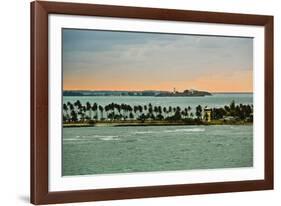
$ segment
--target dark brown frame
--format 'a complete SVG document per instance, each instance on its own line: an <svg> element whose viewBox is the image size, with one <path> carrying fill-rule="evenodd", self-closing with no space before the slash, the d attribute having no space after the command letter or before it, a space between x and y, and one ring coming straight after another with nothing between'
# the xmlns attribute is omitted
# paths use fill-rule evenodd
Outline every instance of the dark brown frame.
<svg viewBox="0 0 281 206"><path fill-rule="evenodd" d="M31 203L36 204L61 203L87 201L110 200L135 198L156 197L212 193L231 192L273 189L273 116L273 16L208 12L147 8L128 7L70 3L48 2L35 1L31 3ZM264 83L265 91L265 132L264 136L265 140L265 180L259 180L207 183L155 186L124 188L83 190L52 192L48 192L48 83L48 14L82 15L127 18L178 21L183 21L230 24L251 25L264 26L265 30L265 49L264 53L265 57L265 79Z"/></svg>

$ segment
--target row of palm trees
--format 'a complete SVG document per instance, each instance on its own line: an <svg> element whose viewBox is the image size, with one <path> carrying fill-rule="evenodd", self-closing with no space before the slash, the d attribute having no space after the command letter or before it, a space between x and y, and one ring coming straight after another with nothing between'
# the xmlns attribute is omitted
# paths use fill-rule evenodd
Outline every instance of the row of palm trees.
<svg viewBox="0 0 281 206"><path fill-rule="evenodd" d="M63 104L63 122L86 122L91 121L106 120L110 121L115 120L168 120L172 121L192 119L203 120L207 118L207 113L205 113L203 107L200 105L197 106L193 112L191 107L189 106L182 108L178 106L174 107L170 106L166 107L158 106L154 106L150 103L147 105L136 105L132 106L127 104L123 104L111 103L107 105L103 106L96 103L91 104L89 101L84 106L78 99L75 103L69 102ZM220 119L226 116L234 116L239 118L244 119L252 114L253 106L240 104L236 106L234 100L228 107L227 105L223 108L213 108L211 114L213 119Z"/></svg>
<svg viewBox="0 0 281 206"><path fill-rule="evenodd" d="M235 104L235 101L233 101L229 104L231 105L225 105L224 107L218 108L213 108L212 111L212 119L220 119L226 116L227 117L232 117L240 120L244 120L246 119L250 121L253 121L253 105L245 104Z"/></svg>

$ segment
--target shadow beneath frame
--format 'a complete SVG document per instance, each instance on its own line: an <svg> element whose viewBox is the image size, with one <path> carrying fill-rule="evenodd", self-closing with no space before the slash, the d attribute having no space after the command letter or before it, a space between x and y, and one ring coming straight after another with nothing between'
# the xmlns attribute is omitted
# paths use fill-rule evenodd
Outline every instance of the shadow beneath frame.
<svg viewBox="0 0 281 206"><path fill-rule="evenodd" d="M18 199L25 203L30 203L30 199L28 195L20 195L19 194Z"/></svg>

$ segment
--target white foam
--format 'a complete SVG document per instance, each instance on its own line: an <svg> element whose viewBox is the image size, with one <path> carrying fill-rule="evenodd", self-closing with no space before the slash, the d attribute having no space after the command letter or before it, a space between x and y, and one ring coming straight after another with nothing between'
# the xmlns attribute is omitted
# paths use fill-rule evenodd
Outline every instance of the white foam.
<svg viewBox="0 0 281 206"><path fill-rule="evenodd" d="M73 138L66 138L68 139L63 139L63 141L81 141L81 139Z"/></svg>
<svg viewBox="0 0 281 206"><path fill-rule="evenodd" d="M184 132L204 132L205 130L205 128L185 128L181 129L175 129L171 130L157 131L139 131L133 133L135 134L146 134L161 133L169 133Z"/></svg>
<svg viewBox="0 0 281 206"><path fill-rule="evenodd" d="M106 137L103 137L99 139L104 141L118 141L118 140L121 140L119 138L116 138L116 136L106 136ZM117 136L118 137L118 136Z"/></svg>
<svg viewBox="0 0 281 206"><path fill-rule="evenodd" d="M174 131L179 132L204 132L205 130L205 128L187 128L189 129L185 128L187 129L177 129Z"/></svg>
<svg viewBox="0 0 281 206"><path fill-rule="evenodd" d="M118 136L114 135L94 135L91 137L98 138L118 138Z"/></svg>
<svg viewBox="0 0 281 206"><path fill-rule="evenodd" d="M139 132L135 132L135 134L148 134L157 133L159 132L153 131L137 131Z"/></svg>

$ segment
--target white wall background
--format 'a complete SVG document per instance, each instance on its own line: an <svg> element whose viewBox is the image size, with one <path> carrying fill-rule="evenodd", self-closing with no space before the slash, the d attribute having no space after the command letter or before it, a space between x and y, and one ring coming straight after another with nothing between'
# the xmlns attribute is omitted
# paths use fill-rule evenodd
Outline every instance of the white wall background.
<svg viewBox="0 0 281 206"><path fill-rule="evenodd" d="M1 21L0 42L0 72L0 92L0 132L0 205L13 206L29 205L29 107L29 57L29 32L30 28L29 19L29 1L25 0L16 0L10 1L6 0L1 2L0 23ZM281 129L279 126L281 122L281 109L277 107L281 102L281 60L280 56L281 52L281 6L278 0L257 1L249 0L164 0L137 0L133 1L127 0L76 0L76 2L82 2L104 4L111 4L132 6L155 7L180 9L213 11L275 15L275 116L275 191L266 191L220 194L187 196L160 198L154 198L131 200L109 201L105 202L68 204L71 205L84 205L111 206L122 205L126 206L137 205L188 205L205 206L210 205L223 206L228 205L233 206L249 204L257 206L262 205L280 205L281 198Z"/></svg>

